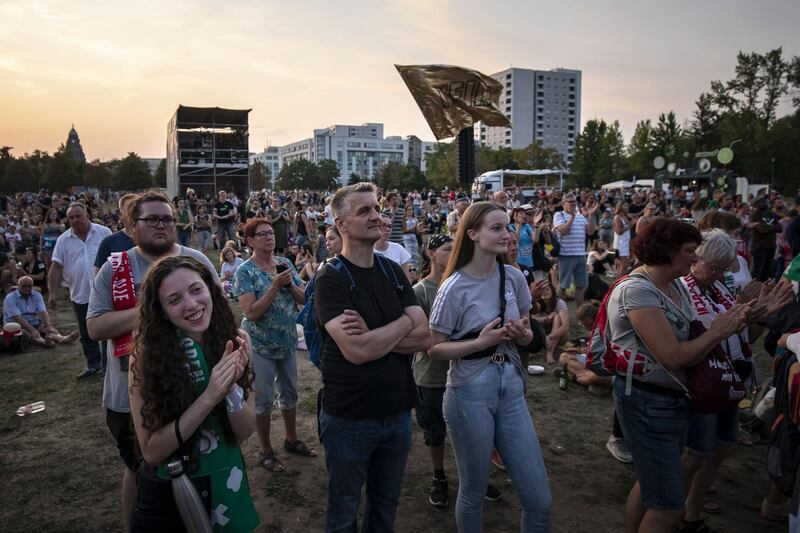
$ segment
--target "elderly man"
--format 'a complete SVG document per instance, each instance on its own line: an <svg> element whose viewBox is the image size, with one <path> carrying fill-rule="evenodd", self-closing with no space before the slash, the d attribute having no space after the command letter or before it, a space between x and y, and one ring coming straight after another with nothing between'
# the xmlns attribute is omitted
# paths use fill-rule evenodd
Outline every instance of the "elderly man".
<svg viewBox="0 0 800 533"><path fill-rule="evenodd" d="M447 219L447 224L450 237L454 239L461 219L461 218L469 205L469 198L462 196L457 199L455 205L456 209L448 214Z"/></svg>
<svg viewBox="0 0 800 533"><path fill-rule="evenodd" d="M78 324L81 342L87 366L77 377L81 379L101 372L101 351L98 343L90 338L87 328L86 319L94 270L94 263L101 241L112 232L108 228L91 222L85 205L78 203L72 203L67 210L67 217L71 227L58 237L53 251L52 262L48 278L48 285L50 289L48 304L52 310L57 308L58 291L63 283L68 287L73 308Z"/></svg>
<svg viewBox="0 0 800 533"><path fill-rule="evenodd" d="M493 193L493 203L507 211L511 208L508 195L505 190L501 189Z"/></svg>
<svg viewBox="0 0 800 533"><path fill-rule="evenodd" d="M560 236L560 251L558 263L559 296L564 299L566 290L571 286L574 280L575 288L574 295L577 309L583 304L583 296L588 284L588 273L586 265L587 254L586 249L586 237L593 234L595 230L592 216L598 209L599 203L595 202L591 208L582 213L578 212L577 205L577 199L574 193L568 193L562 199L563 211L554 213L553 222L553 228Z"/></svg>
<svg viewBox="0 0 800 533"><path fill-rule="evenodd" d="M40 346L51 348L57 344L69 344L78 339L80 333L76 331L67 336L62 336L52 325L41 293L33 290L34 281L30 276L23 276L18 279L17 289L6 295L3 305L3 323L16 322L22 327L22 334L25 339Z"/></svg>

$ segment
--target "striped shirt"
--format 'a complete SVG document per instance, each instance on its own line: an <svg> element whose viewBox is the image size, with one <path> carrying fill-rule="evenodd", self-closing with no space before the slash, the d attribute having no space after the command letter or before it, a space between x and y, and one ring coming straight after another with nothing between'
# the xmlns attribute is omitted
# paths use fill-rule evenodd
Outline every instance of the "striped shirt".
<svg viewBox="0 0 800 533"><path fill-rule="evenodd" d="M586 256L586 232L587 220L582 214L577 213L568 233L564 234L560 234L560 256ZM553 230L569 222L570 216L563 211L559 211L554 214L553 219Z"/></svg>
<svg viewBox="0 0 800 533"><path fill-rule="evenodd" d="M405 210L404 205L400 204L393 214L392 230L389 241L402 245L404 244L403 235L403 231L405 215Z"/></svg>

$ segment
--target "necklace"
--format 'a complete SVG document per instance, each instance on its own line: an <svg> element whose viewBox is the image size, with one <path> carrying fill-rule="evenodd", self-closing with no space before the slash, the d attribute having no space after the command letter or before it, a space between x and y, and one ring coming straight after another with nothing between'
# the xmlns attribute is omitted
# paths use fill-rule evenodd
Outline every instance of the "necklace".
<svg viewBox="0 0 800 533"><path fill-rule="evenodd" d="M649 271L646 265L643 265L642 268L646 274L657 288L666 294L670 299L674 300L675 298L670 284L667 284L666 290L663 289L656 284L655 279Z"/></svg>

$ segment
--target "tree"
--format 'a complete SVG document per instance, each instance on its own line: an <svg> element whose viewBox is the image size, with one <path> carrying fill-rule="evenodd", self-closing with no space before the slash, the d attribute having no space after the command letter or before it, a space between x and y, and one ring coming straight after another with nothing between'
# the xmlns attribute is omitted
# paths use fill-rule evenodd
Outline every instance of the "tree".
<svg viewBox="0 0 800 533"><path fill-rule="evenodd" d="M334 189L338 186L340 173L340 170L336 161L331 159L326 159L319 162L317 176L316 175L317 181L313 189L326 191Z"/></svg>
<svg viewBox="0 0 800 533"><path fill-rule="evenodd" d="M5 165L5 174L0 182L1 183L0 192L8 194L17 192L21 190L36 190L39 185L30 162L26 157L21 158L11 158L9 162ZM19 184L26 184L24 188Z"/></svg>
<svg viewBox="0 0 800 533"><path fill-rule="evenodd" d="M765 84L765 80L760 74L761 67L763 63L763 56L755 52L749 53L738 52L737 57L737 64L735 68L735 78L728 83L727 87L729 92L733 95L738 95L744 100L741 104L743 110L751 112L756 112L759 104L759 94Z"/></svg>
<svg viewBox="0 0 800 533"><path fill-rule="evenodd" d="M540 141L535 141L526 147L516 151L516 164L518 168L527 169L559 169L566 168L566 163L561 152L553 148L545 148Z"/></svg>
<svg viewBox="0 0 800 533"><path fill-rule="evenodd" d="M45 182L51 192L67 192L72 187L81 184L81 178L72 155L66 151L66 147L63 143L57 152L51 157L47 161L45 173Z"/></svg>
<svg viewBox="0 0 800 533"><path fill-rule="evenodd" d="M13 157L11 154L12 147L8 146L2 146L0 149L0 183L7 185L9 184L4 179L6 169L9 163L12 161Z"/></svg>
<svg viewBox="0 0 800 533"><path fill-rule="evenodd" d="M301 189L309 186L307 184L316 182L316 175L319 169L315 164L306 159L297 159L287 164L281 169L275 182L276 189L281 190Z"/></svg>
<svg viewBox="0 0 800 533"><path fill-rule="evenodd" d="M635 176L639 178L645 178L650 176L653 172L653 167L652 162L655 156L654 150L653 131L651 120L647 119L638 122L636 126L627 149L627 164L630 175L625 177Z"/></svg>
<svg viewBox="0 0 800 533"><path fill-rule="evenodd" d="M787 75L789 71L789 64L782 58L782 46L767 53L761 57L759 72L760 79L764 89L764 96L761 113L763 119L768 126L775 120L776 110L781 98L788 92L789 82Z"/></svg>
<svg viewBox="0 0 800 533"><path fill-rule="evenodd" d="M772 161L774 157L774 176L773 185L787 187L784 191L786 196L794 196L800 193L798 186L800 182L800 152L797 148L800 144L800 112L778 119L774 122L767 135L769 150L770 167L768 176L772 177Z"/></svg>
<svg viewBox="0 0 800 533"><path fill-rule="evenodd" d="M349 176L348 183L348 185L354 185L360 182L362 180L361 179L360 175L354 172Z"/></svg>
<svg viewBox="0 0 800 533"><path fill-rule="evenodd" d="M577 138L571 177L575 184L581 187L591 187L601 178L601 168L605 165L604 161L607 157L607 150L605 144L607 125L604 120L590 119L585 125L583 130Z"/></svg>
<svg viewBox="0 0 800 533"><path fill-rule="evenodd" d="M790 86L795 89L795 96L792 97L793 104L797 110L800 110L800 56L794 56L789 64L787 68L787 80Z"/></svg>
<svg viewBox="0 0 800 533"><path fill-rule="evenodd" d="M134 153L130 151L127 156L114 165L113 182L115 190L122 190L137 191L149 188L153 186L153 177L150 172L147 162Z"/></svg>
<svg viewBox="0 0 800 533"><path fill-rule="evenodd" d="M434 147L433 152L427 156L427 173L428 183L438 189L444 189L445 187L454 188L458 187L456 173L457 163L456 144L452 143L437 143Z"/></svg>
<svg viewBox="0 0 800 533"><path fill-rule="evenodd" d="M250 167L250 185L251 191L258 191L266 188L268 184L268 176L269 172L266 166L262 162L257 160Z"/></svg>
<svg viewBox="0 0 800 533"><path fill-rule="evenodd" d="M85 183L87 187L107 188L111 188L113 184L113 175L108 164L95 159L86 165L85 172Z"/></svg>
<svg viewBox="0 0 800 533"><path fill-rule="evenodd" d="M404 165L396 161L390 161L390 162L380 167L376 173L374 179L374 183L379 187L385 190L399 189L398 190L405 188L404 187L405 170Z"/></svg>
<svg viewBox="0 0 800 533"><path fill-rule="evenodd" d="M714 108L714 99L712 95L708 93L701 93L698 99L695 103L696 109L693 113L693 119L691 123L691 133L693 137L695 151L705 151L712 150L719 147L719 114Z"/></svg>

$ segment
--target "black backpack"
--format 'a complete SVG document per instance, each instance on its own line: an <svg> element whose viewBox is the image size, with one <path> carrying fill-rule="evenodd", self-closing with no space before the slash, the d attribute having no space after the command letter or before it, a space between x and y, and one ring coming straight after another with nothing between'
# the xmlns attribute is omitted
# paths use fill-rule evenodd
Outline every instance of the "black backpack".
<svg viewBox="0 0 800 533"><path fill-rule="evenodd" d="M791 497L795 486L797 472L800 465L800 429L795 421L791 417L791 407L788 389L789 372L791 365L798 362L797 355L790 351L786 351L776 356L775 363L774 385L776 389L775 396L775 411L777 415L775 422L772 427L768 446L767 467L769 475L773 482L787 497Z"/></svg>

